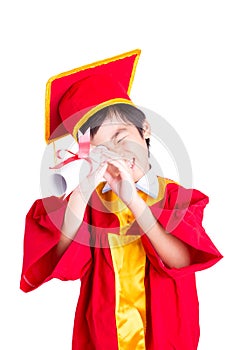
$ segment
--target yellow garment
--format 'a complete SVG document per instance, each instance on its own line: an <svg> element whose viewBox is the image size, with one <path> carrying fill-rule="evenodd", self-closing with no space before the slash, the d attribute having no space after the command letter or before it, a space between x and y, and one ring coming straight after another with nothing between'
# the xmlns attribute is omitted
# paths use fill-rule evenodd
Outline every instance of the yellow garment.
<svg viewBox="0 0 233 350"><path fill-rule="evenodd" d="M133 214L128 208L118 197L115 193L111 191L102 194L103 183L97 187L97 192L104 206L118 217L120 224L120 235L109 233L108 238L115 274L116 305L115 312L119 350L126 350L130 349L139 350L145 350L146 312L146 299L144 281L145 275L146 255L142 244L140 235L127 235L127 231L135 220ZM158 197L155 199L143 192L139 190L139 194L149 206L161 200L164 196L166 185L172 181L159 177L159 190Z"/></svg>
<svg viewBox="0 0 233 350"><path fill-rule="evenodd" d="M145 350L145 334L146 320L145 293L144 282L146 257L144 249L141 242L140 236L122 236L114 234L110 234L108 235L110 247L112 246L111 251L115 273L116 303L116 320L118 339L118 343L119 349L125 349Z"/></svg>

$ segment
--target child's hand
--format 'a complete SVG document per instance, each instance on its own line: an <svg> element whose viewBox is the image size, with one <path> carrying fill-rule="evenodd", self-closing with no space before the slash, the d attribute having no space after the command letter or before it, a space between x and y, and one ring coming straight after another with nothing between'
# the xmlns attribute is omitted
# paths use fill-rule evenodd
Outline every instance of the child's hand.
<svg viewBox="0 0 233 350"><path fill-rule="evenodd" d="M94 190L101 182L105 181L104 175L106 170L108 166L107 160L111 159L111 158L115 159L119 159L119 155L114 152L109 151L105 146L100 145L92 149L86 161L88 161L89 165L88 171L86 174L82 174L83 179L81 183L80 184L80 188L82 193L85 194L85 197L89 197ZM83 167L83 171L86 171L87 166L85 170Z"/></svg>
<svg viewBox="0 0 233 350"><path fill-rule="evenodd" d="M110 159L119 159L119 155L114 152L109 151L105 146L100 145L91 150L89 156L86 160L88 161L90 165L90 170L88 175L87 173L87 177L95 179L95 188L100 182L105 181L105 180L103 176L105 171L102 171L102 168L106 170L107 166L107 161Z"/></svg>
<svg viewBox="0 0 233 350"><path fill-rule="evenodd" d="M132 176L129 162L121 159L115 160L110 159L108 162L108 166L105 172L104 177L109 184L112 189L125 204L128 205L138 196L136 187Z"/></svg>
<svg viewBox="0 0 233 350"><path fill-rule="evenodd" d="M127 206L133 199L137 195L137 191L135 185L132 175L132 171L130 166L130 162L126 157L122 160L122 156L117 153L110 150L106 147L101 145L94 148L90 153L87 159L90 165L90 170L89 172L80 185L83 194L85 194L89 197L90 195L99 184L101 182L106 180L109 184L112 189Z"/></svg>

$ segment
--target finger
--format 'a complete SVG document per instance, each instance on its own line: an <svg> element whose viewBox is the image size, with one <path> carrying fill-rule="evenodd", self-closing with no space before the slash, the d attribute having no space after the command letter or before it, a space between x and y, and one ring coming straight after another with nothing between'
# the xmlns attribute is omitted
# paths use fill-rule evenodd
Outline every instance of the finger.
<svg viewBox="0 0 233 350"><path fill-rule="evenodd" d="M108 163L107 171L112 177L116 177L120 175L120 171L119 170L115 165L111 164Z"/></svg>
<svg viewBox="0 0 233 350"><path fill-rule="evenodd" d="M127 168L125 160L120 159L114 160L116 159L109 159L107 162L116 168L117 168L122 171L128 171L128 168Z"/></svg>
<svg viewBox="0 0 233 350"><path fill-rule="evenodd" d="M95 183L96 187L100 182L104 181L104 175L106 171L108 164L106 163L102 163L90 174L89 178L91 182Z"/></svg>
<svg viewBox="0 0 233 350"><path fill-rule="evenodd" d="M105 173L108 166L109 165L105 162L103 163L99 166L99 167L96 172L96 177L98 177L98 179L102 179Z"/></svg>
<svg viewBox="0 0 233 350"><path fill-rule="evenodd" d="M120 175L122 179L131 180L132 180L132 178L129 172L129 168L126 167L125 161L121 160L110 160L107 162L116 168L117 168L119 172L118 176Z"/></svg>
<svg viewBox="0 0 233 350"><path fill-rule="evenodd" d="M109 186L112 182L113 178L111 174L107 171L106 170L103 176L105 180L109 183Z"/></svg>

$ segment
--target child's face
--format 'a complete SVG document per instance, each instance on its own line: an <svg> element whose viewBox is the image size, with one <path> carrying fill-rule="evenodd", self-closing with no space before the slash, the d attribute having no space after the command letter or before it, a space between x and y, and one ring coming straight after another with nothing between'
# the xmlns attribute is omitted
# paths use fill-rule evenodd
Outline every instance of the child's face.
<svg viewBox="0 0 233 350"><path fill-rule="evenodd" d="M116 115L112 115L105 120L91 140L91 145L94 146L104 145L110 150L115 152L122 157L125 161L129 170L129 172L134 180L134 181L138 181L149 169L148 148L145 140L149 133L145 131L142 138L137 129L135 125L126 123L118 117ZM149 123L145 122L145 128L149 128L148 124Z"/></svg>

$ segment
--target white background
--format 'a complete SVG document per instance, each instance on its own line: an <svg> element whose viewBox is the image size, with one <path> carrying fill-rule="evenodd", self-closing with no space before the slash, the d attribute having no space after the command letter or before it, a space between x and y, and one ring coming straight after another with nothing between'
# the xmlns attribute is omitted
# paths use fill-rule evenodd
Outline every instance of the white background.
<svg viewBox="0 0 233 350"><path fill-rule="evenodd" d="M24 218L33 201L40 196L40 166L45 147L44 136L44 93L47 79L55 74L137 48L143 49L131 93L132 101L154 111L167 120L176 130L182 139L191 159L194 180L192 185L210 196L210 203L206 209L204 221L206 230L225 258L209 270L197 273L200 308L201 338L198 350L233 350L232 329L232 300L233 290L230 282L232 274L232 129L230 125L233 115L232 95L233 91L233 37L233 15L232 2L224 0L168 1L98 1L50 0L42 1L3 1L0 11L1 49L0 81L1 85L1 195L2 199L1 220L1 292L0 307L1 327L0 348L6 350L16 349L70 350L74 313L79 291L79 282L69 282L51 281L32 293L24 294L19 287L23 250Z"/></svg>

